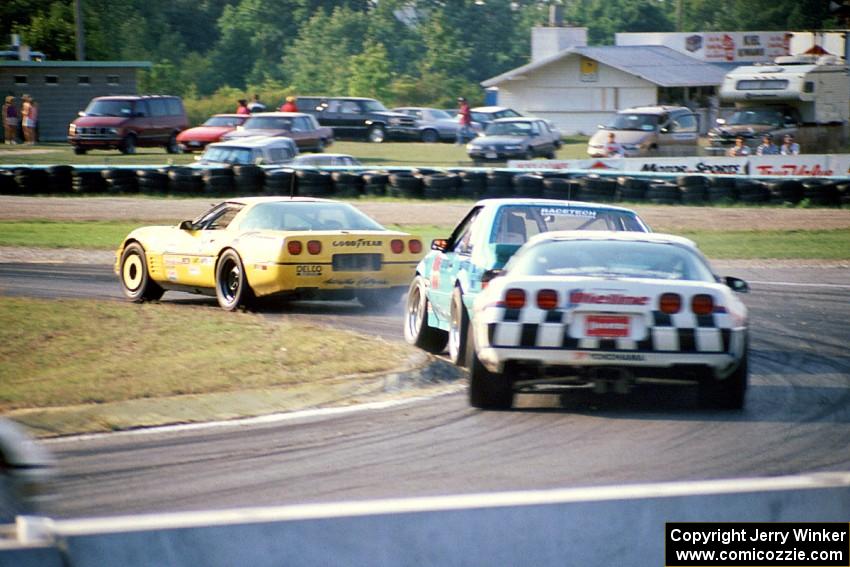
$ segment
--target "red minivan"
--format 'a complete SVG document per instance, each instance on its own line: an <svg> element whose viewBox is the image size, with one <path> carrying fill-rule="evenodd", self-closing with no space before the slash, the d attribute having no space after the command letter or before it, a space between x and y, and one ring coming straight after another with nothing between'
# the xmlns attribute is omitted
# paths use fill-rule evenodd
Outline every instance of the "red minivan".
<svg viewBox="0 0 850 567"><path fill-rule="evenodd" d="M73 146L76 154L83 154L90 149L105 149L116 148L127 155L135 153L137 147L163 146L168 153L179 153L180 149L177 139L178 133L188 127L188 120L180 97L160 95L107 96L94 98L76 120L69 125L68 140Z"/></svg>

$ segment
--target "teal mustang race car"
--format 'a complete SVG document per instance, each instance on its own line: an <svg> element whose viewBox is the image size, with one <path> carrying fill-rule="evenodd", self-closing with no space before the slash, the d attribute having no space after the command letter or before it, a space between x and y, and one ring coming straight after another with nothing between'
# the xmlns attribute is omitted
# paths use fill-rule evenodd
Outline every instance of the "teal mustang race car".
<svg viewBox="0 0 850 567"><path fill-rule="evenodd" d="M409 288L405 315L404 334L407 342L431 353L442 353L448 344L450 358L454 364L465 366L467 329L473 302L495 270L501 269L512 255L532 236L544 232L566 230L601 230L650 232L649 226L633 211L625 208L585 202L542 199L515 198L511 199L488 199L477 202L453 231L448 239L437 239L432 242L430 253L418 263L415 277Z"/></svg>

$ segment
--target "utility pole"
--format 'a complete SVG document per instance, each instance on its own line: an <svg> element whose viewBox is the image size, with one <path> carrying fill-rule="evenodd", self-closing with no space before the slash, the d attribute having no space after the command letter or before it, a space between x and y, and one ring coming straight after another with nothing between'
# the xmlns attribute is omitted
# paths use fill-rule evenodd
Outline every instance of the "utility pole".
<svg viewBox="0 0 850 567"><path fill-rule="evenodd" d="M80 61L85 60L85 43L84 28L82 6L82 0L74 0L74 7L75 11L74 13L76 36L76 59Z"/></svg>

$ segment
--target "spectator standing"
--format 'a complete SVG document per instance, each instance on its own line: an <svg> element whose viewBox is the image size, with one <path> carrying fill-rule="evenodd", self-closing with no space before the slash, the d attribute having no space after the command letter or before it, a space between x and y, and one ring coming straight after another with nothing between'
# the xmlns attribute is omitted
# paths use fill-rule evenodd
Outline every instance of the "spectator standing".
<svg viewBox="0 0 850 567"><path fill-rule="evenodd" d="M798 155L800 152L800 147L798 143L794 142L793 136L789 134L784 136L783 144L780 148L780 155Z"/></svg>
<svg viewBox="0 0 850 567"><path fill-rule="evenodd" d="M5 97L5 101L2 108L2 113L4 129L4 142L7 144L17 144L17 133L19 121L18 110L15 104L15 98L11 95Z"/></svg>
<svg viewBox="0 0 850 567"><path fill-rule="evenodd" d="M294 96L287 96L284 103L280 108L280 111L285 112L297 112L298 110L296 103L296 100Z"/></svg>
<svg viewBox="0 0 850 567"><path fill-rule="evenodd" d="M457 131L456 140L456 144L459 145L465 143L473 138L473 134L471 125L472 121L470 108L467 101L464 97L459 97L458 100L459 104L458 117L459 126Z"/></svg>
<svg viewBox="0 0 850 567"><path fill-rule="evenodd" d="M248 108L246 103L247 103L246 99L239 99L237 109L235 114L244 115L250 114L250 110Z"/></svg>
<svg viewBox="0 0 850 567"><path fill-rule="evenodd" d="M779 147L774 144L771 135L764 135L762 138L762 143L757 147L756 151L756 155L778 155L780 151Z"/></svg>
<svg viewBox="0 0 850 567"><path fill-rule="evenodd" d="M262 112L266 110L266 105L259 101L259 94L254 94L252 100L247 105L250 113Z"/></svg>
<svg viewBox="0 0 850 567"><path fill-rule="evenodd" d="M610 132L608 135L608 140L605 146L605 151L606 157L613 158L620 158L625 157L625 153L622 144L616 141L616 136L614 132Z"/></svg>
<svg viewBox="0 0 850 567"><path fill-rule="evenodd" d="M740 156L746 156L750 155L750 149L746 146L744 142L744 138L739 136L735 141L735 145L727 151L727 156L733 157Z"/></svg>
<svg viewBox="0 0 850 567"><path fill-rule="evenodd" d="M30 95L26 94L22 96L22 107L21 112L24 140L26 144L32 145L36 143L36 133L38 113L38 109L37 105Z"/></svg>

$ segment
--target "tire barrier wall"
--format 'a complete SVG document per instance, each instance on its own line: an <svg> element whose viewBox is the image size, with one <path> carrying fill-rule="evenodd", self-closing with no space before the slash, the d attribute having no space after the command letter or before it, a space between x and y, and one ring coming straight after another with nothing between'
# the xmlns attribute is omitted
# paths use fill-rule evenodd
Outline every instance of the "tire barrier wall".
<svg viewBox="0 0 850 567"><path fill-rule="evenodd" d="M354 198L380 196L433 200L459 198L536 197L602 202L646 203L672 205L715 205L730 204L833 207L850 206L850 179L816 177L759 179L746 176L693 174L637 174L572 172L552 170L494 169L447 169L401 168L382 170L265 169L251 165L202 169L187 167L143 168L74 168L70 166L20 167L0 170L0 194L21 195L64 194L143 194L184 196L293 195L333 198Z"/></svg>
<svg viewBox="0 0 850 567"><path fill-rule="evenodd" d="M17 544L0 547L0 566L87 567L110 565L145 567L156 565L178 567L250 565L260 567L286 565L367 565L377 567L532 565L536 567L562 567L566 565L616 565L621 567L665 565L665 522L846 522L850 503L850 473L837 472L782 477L653 484L342 503L206 512L53 521L45 518L20 518Z"/></svg>

